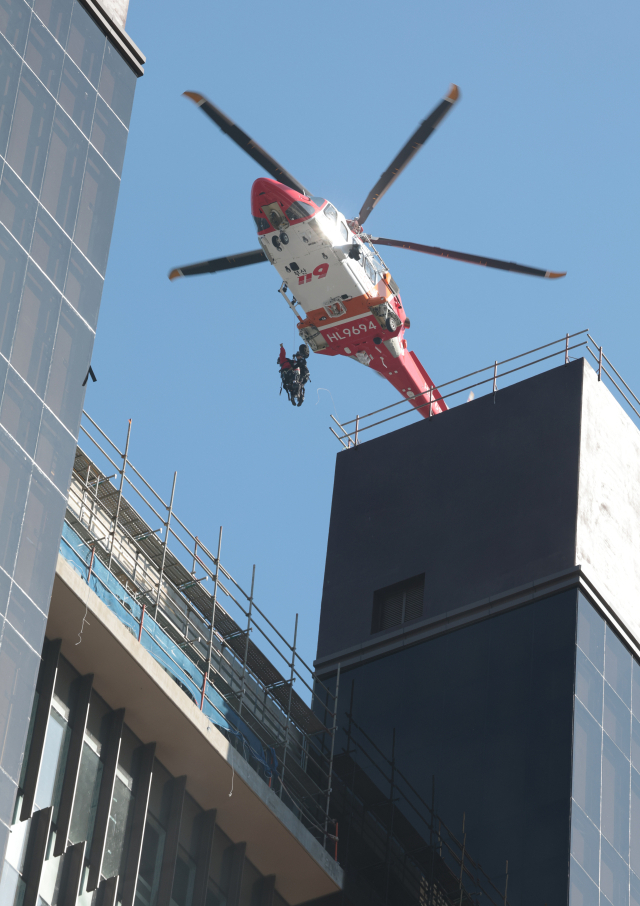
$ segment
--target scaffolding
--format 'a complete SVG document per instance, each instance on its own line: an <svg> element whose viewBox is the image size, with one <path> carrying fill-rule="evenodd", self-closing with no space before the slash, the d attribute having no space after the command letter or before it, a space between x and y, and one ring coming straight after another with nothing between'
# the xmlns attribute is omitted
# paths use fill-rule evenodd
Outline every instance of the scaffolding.
<svg viewBox="0 0 640 906"><path fill-rule="evenodd" d="M398 767L394 731L389 758L354 719L352 703L346 714L346 744L334 759L332 810L339 824L340 838L338 850L341 864L346 866L344 901L353 906L495 906L508 906L508 861L499 888L469 853L466 843L465 815L462 816L462 835L455 835L436 811L435 780L432 780L432 801L428 804Z"/></svg>
<svg viewBox="0 0 640 906"><path fill-rule="evenodd" d="M276 628L254 599L255 565L248 593L224 567L221 556L223 530L219 530L214 552L179 519L174 508L177 477L174 473L168 502L157 493L132 463L129 453L132 425L130 420L122 451L85 412L71 480L60 551L200 710L205 713L299 819L333 854L336 830L329 812L338 690L330 692L301 657L297 647L297 614L292 642ZM322 698L324 721L317 716L316 698Z"/></svg>

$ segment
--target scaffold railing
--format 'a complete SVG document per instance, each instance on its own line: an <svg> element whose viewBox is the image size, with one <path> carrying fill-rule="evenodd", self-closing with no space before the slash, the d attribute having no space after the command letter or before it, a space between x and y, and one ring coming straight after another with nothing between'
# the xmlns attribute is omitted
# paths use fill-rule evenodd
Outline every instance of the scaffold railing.
<svg viewBox="0 0 640 906"><path fill-rule="evenodd" d="M297 645L298 615L290 641L274 624L255 600L255 564L248 592L222 564L222 526L213 548L185 526L175 511L177 472L173 477L169 499L165 500L133 465L129 453L132 425L130 420L124 447L121 451L85 411L70 486L61 552L190 698L221 731L298 818L333 853L336 831L329 812L338 695L325 687L299 653ZM323 721L317 716L319 700Z"/></svg>
<svg viewBox="0 0 640 906"><path fill-rule="evenodd" d="M331 425L329 428L345 449L355 446L360 443L362 433L406 415L425 409L425 414L430 418L436 414L433 407L435 389L449 406L453 398L463 393L468 393L468 401L474 398L478 388L488 389L489 393L495 394L498 388L498 379L504 379L524 370L562 356L566 365L575 357L569 354L579 347L586 346L588 340L572 343L574 339L589 332L585 329L525 352L500 361L496 360L489 365L439 385L430 387L424 393L415 395L414 400L422 396L424 400L423 404L418 406L413 405L371 422L374 417L406 404L407 400L403 399L373 411L341 423L331 414L331 418L341 431L339 435ZM545 354L536 358L531 358L543 350ZM345 430L347 426L353 426L349 431ZM503 366L510 366L502 371ZM472 383L466 383L473 378Z"/></svg>
<svg viewBox="0 0 640 906"><path fill-rule="evenodd" d="M344 744L335 752L334 809L340 824L341 840L351 847L350 857L351 881L357 876L370 887L368 902L372 904L410 903L446 906L508 906L509 865L506 859L504 874L492 879L468 850L466 816L461 815L461 832L455 833L443 820L436 807L435 778L432 778L431 803L427 802L400 768L394 729L392 733L390 754L385 753L353 717L351 703L343 728ZM348 879L345 893L348 902L350 892Z"/></svg>

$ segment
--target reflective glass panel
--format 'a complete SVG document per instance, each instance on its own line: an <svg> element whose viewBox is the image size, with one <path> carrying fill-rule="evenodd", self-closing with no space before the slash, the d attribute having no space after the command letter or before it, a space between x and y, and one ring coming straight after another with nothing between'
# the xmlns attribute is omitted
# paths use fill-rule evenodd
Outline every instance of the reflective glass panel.
<svg viewBox="0 0 640 906"><path fill-rule="evenodd" d="M600 672L604 672L604 644L605 626L604 621L597 613L583 595L579 594L577 640L579 646Z"/></svg>
<svg viewBox="0 0 640 906"><path fill-rule="evenodd" d="M17 782L28 728L34 689L40 662L40 658L15 631L9 624L5 623L0 654L0 683L4 693L0 698L0 765L9 776Z"/></svg>
<svg viewBox="0 0 640 906"><path fill-rule="evenodd" d="M629 868L620 856L606 839L602 838L601 847L601 862L600 885L601 892L607 897L612 906L628 906L629 900Z"/></svg>
<svg viewBox="0 0 640 906"><path fill-rule="evenodd" d="M4 229L0 228L0 297L4 301L0 309L0 351L4 356L9 357L13 340L27 263L27 254L9 234Z"/></svg>
<svg viewBox="0 0 640 906"><path fill-rule="evenodd" d="M18 316L10 360L12 364L21 375L40 396L44 396L61 302L61 297L49 281L34 265L30 263L28 270Z"/></svg>
<svg viewBox="0 0 640 906"><path fill-rule="evenodd" d="M69 835L69 839L73 844L87 839L87 850L89 849L90 839L93 829L103 767L99 757L85 741L83 748L76 793Z"/></svg>
<svg viewBox="0 0 640 906"><path fill-rule="evenodd" d="M620 749L626 757L630 757L631 713L608 683L604 685L604 713L603 722L604 730Z"/></svg>
<svg viewBox="0 0 640 906"><path fill-rule="evenodd" d="M7 160L14 170L34 193L38 195L42 183L55 107L55 101L33 73L23 67L11 129L7 153Z"/></svg>
<svg viewBox="0 0 640 906"><path fill-rule="evenodd" d="M78 68L70 59L66 56L63 69L58 98L59 103L85 135L89 136L96 100L96 91Z"/></svg>
<svg viewBox="0 0 640 906"><path fill-rule="evenodd" d="M76 445L76 439L46 407L43 413L35 460L38 465L64 495L68 492Z"/></svg>
<svg viewBox="0 0 640 906"><path fill-rule="evenodd" d="M35 800L36 809L46 808L54 802L54 795L66 754L66 744L69 727L67 723L53 708L50 713Z"/></svg>
<svg viewBox="0 0 640 906"><path fill-rule="evenodd" d="M103 876L108 878L122 873L124 869L127 842L133 809L133 797L131 792L119 777L116 778L109 819L109 823L102 872Z"/></svg>
<svg viewBox="0 0 640 906"><path fill-rule="evenodd" d="M55 342L51 371L46 396L46 402L55 415L60 419L73 434L77 437L85 390L83 383L90 364L94 335L67 302L63 302Z"/></svg>
<svg viewBox="0 0 640 906"><path fill-rule="evenodd" d="M64 294L72 305L94 330L96 326L103 285L103 279L83 254L74 245L72 249Z"/></svg>
<svg viewBox="0 0 640 906"><path fill-rule="evenodd" d="M628 708L631 708L631 672L632 656L612 630L608 626L606 632L605 657L605 678L610 684Z"/></svg>
<svg viewBox="0 0 640 906"><path fill-rule="evenodd" d="M576 685L575 692L577 696L599 723L602 723L603 693L603 676L596 669L592 663L578 647L576 654Z"/></svg>
<svg viewBox="0 0 640 906"><path fill-rule="evenodd" d="M599 883L600 837L600 832L579 807L574 802L572 810L571 853L594 882Z"/></svg>
<svg viewBox="0 0 640 906"><path fill-rule="evenodd" d="M573 786L573 796L588 817L599 827L600 819L600 795L602 730L595 720L577 700L575 704L574 725Z"/></svg>
<svg viewBox="0 0 640 906"><path fill-rule="evenodd" d="M31 21L28 40L25 55L25 61L47 88L55 97L57 93L61 75L64 55L63 49L54 38L52 34L45 28L37 16L33 16Z"/></svg>
<svg viewBox="0 0 640 906"><path fill-rule="evenodd" d="M105 36L87 12L78 3L74 3L69 33L66 46L67 52L89 80L97 87L100 73L106 40Z"/></svg>
<svg viewBox="0 0 640 906"><path fill-rule="evenodd" d="M130 119L136 83L136 78L135 74L114 47L107 40L99 86L99 93L128 129Z"/></svg>
<svg viewBox="0 0 640 906"><path fill-rule="evenodd" d="M0 409L0 422L21 446L29 456L34 456L42 410L42 404L40 400L27 384L13 369L9 368L4 393L1 400Z"/></svg>
<svg viewBox="0 0 640 906"><path fill-rule="evenodd" d="M0 564L7 573L12 574L20 535L20 531L23 518L32 466L27 456L5 432L0 429Z"/></svg>
<svg viewBox="0 0 640 906"><path fill-rule="evenodd" d="M51 543L52 538L60 537L66 502L64 496L35 468L32 476L17 557L14 578L31 598L44 610L48 609L59 546Z"/></svg>
<svg viewBox="0 0 640 906"><path fill-rule="evenodd" d="M57 109L53 124L50 149L40 198L41 202L69 236L73 234L77 213L88 146L88 142L77 127L62 110Z"/></svg>
<svg viewBox="0 0 640 906"><path fill-rule="evenodd" d="M620 751L605 734L603 742L602 769L602 799L601 832L627 862L629 857L629 810L630 764Z"/></svg>
<svg viewBox="0 0 640 906"><path fill-rule="evenodd" d="M12 586L7 613L7 619L16 630L36 652L41 652L45 632L46 616L22 591L14 582Z"/></svg>
<svg viewBox="0 0 640 906"><path fill-rule="evenodd" d="M119 179L94 149L90 148L87 163L74 239L75 243L94 265L103 276L106 268L119 188Z"/></svg>
<svg viewBox="0 0 640 906"><path fill-rule="evenodd" d="M91 142L120 177L123 164L128 133L124 126L103 100L99 96L96 106L91 135Z"/></svg>
<svg viewBox="0 0 640 906"><path fill-rule="evenodd" d="M632 768L631 775L630 821L630 864L633 871L640 876L640 774Z"/></svg>
<svg viewBox="0 0 640 906"><path fill-rule="evenodd" d="M26 41L31 12L29 6L22 0L18 2L14 0L0 0L0 31L15 48L19 53L23 53Z"/></svg>
<svg viewBox="0 0 640 906"><path fill-rule="evenodd" d="M35 227L30 254L33 259L57 287L61 290L64 286L71 245L71 241L44 208L40 205Z"/></svg>
<svg viewBox="0 0 640 906"><path fill-rule="evenodd" d="M140 864L138 884L136 890L135 906L153 906L159 885L160 871L164 847L165 831L151 815L147 815Z"/></svg>
<svg viewBox="0 0 640 906"><path fill-rule="evenodd" d="M172 906L191 906L195 876L195 865L189 858L185 852L181 850L176 861L173 886L172 891Z"/></svg>
<svg viewBox="0 0 640 906"><path fill-rule="evenodd" d="M0 36L0 154L5 155L18 87L21 67L21 60L17 53L7 42L4 38Z"/></svg>
<svg viewBox="0 0 640 906"><path fill-rule="evenodd" d="M73 6L68 0L34 0L33 5L34 11L47 27L53 35L60 43L64 47L66 43Z"/></svg>
<svg viewBox="0 0 640 906"><path fill-rule="evenodd" d="M29 250L37 209L37 200L25 185L9 167L5 165L0 186L0 220L25 249Z"/></svg>

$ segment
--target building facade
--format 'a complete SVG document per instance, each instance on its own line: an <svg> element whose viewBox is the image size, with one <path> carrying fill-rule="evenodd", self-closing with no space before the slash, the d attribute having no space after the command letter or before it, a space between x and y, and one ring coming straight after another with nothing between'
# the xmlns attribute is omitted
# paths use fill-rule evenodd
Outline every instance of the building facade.
<svg viewBox="0 0 640 906"><path fill-rule="evenodd" d="M313 692L309 669L270 621L249 591L244 591L224 567L219 551L211 555L202 538L190 535L179 520L172 492L161 537L151 529L164 502L131 464L129 442L120 454L98 428L86 421L82 447L76 449L34 701L0 886L1 906L267 906L290 906L334 895L342 888L342 871L335 857L335 827L330 821L331 751L336 715L323 724L304 698ZM86 452L91 444L109 467L108 476ZM142 505L151 498L152 523L145 521ZM113 463L120 459L120 480L113 482Z"/></svg>
<svg viewBox="0 0 640 906"><path fill-rule="evenodd" d="M413 801L434 806L511 906L637 906L640 902L640 661L639 632L640 562L636 542L640 528L640 432L584 360L578 360L422 422L338 454L316 666L328 686L340 666L340 728L335 757L349 750L353 726L370 735L411 785ZM349 858L341 839L340 858L346 872L345 891L366 884L366 872L350 879ZM382 463L388 464L389 482L371 484ZM380 779L371 759L360 758L359 768ZM399 876L403 866L385 855L387 871ZM412 803L397 803L403 818L411 819ZM390 797L391 771L382 786ZM379 903L392 903L378 888Z"/></svg>
<svg viewBox="0 0 640 906"><path fill-rule="evenodd" d="M0 11L0 665L0 865L11 825L37 677L63 522L112 231L135 88L144 58L124 32L126 3L67 0L1 0Z"/></svg>

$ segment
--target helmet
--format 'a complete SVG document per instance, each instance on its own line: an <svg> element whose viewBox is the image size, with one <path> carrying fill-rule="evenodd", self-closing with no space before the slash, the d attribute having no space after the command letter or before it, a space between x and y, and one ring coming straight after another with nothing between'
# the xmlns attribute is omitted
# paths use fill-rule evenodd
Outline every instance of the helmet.
<svg viewBox="0 0 640 906"><path fill-rule="evenodd" d="M306 343L305 345L304 343L299 346L299 354L301 354L306 359L309 355L309 348Z"/></svg>

